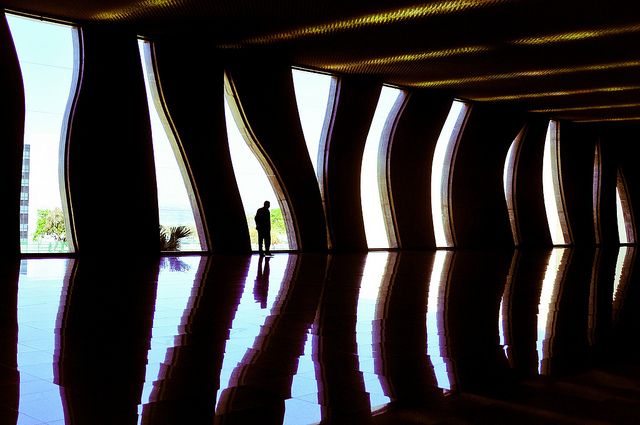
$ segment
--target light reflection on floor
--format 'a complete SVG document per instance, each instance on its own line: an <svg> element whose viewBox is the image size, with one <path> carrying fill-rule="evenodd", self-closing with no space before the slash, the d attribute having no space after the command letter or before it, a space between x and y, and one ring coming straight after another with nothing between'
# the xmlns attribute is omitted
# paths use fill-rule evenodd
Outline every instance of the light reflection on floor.
<svg viewBox="0 0 640 425"><path fill-rule="evenodd" d="M595 357L579 350L601 350L602 341L613 342L615 320L628 327L627 298L635 285L632 271L635 248L625 248L612 253L560 249L538 252L372 252L368 254L278 254L268 260L255 256L238 258L188 256L163 258L159 265L145 263L144 270L128 281L123 272L101 272L100 267L118 269L114 264L70 259L23 259L19 265L5 267L0 383L6 396L0 406L1 423L34 424L70 424L70 414L79 419L109 385L109 372L129 368L143 380L130 396L101 398L107 406L138 405L121 423L176 423L168 418L189 407L189 390L211 399L210 406L202 409L200 418L217 416L232 424L269 411L264 423L307 424L334 418L353 418L353 423L364 423L397 403L437 406L443 394L475 393L494 397L497 386L536 373L566 375L567 364L576 358L570 374L588 370L587 358ZM119 336L138 349L125 351L119 359ZM129 287L140 277L143 288L127 300ZM608 299L610 304L601 312L594 309L593 299ZM17 360L19 383L10 371ZM92 364L92 353L103 363L105 368ZM347 407L340 401L352 397L354 401ZM102 291L97 287L111 284L116 287ZM601 272L604 264L611 264L611 271ZM107 349L104 359L96 350ZM106 335L91 335L89 328ZM118 322L122 316L134 323Z"/></svg>

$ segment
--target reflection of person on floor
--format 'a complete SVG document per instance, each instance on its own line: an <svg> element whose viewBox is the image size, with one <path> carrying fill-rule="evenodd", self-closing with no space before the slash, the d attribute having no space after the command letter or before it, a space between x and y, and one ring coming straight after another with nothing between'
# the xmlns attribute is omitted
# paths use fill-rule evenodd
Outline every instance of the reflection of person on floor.
<svg viewBox="0 0 640 425"><path fill-rule="evenodd" d="M271 223L270 210L269 212L270 202L265 200L263 207L258 209L256 214L254 218L256 224L256 228L258 232L258 241L259 253L263 255L263 241L265 246L264 253L270 256L270 252L271 236L270 238Z"/></svg>
<svg viewBox="0 0 640 425"><path fill-rule="evenodd" d="M260 303L262 309L265 309L267 307L267 303L269 283L269 277L270 269L269 267L270 257L266 257L263 268L263 259L265 257L260 256L258 264L258 270L253 292L255 301Z"/></svg>

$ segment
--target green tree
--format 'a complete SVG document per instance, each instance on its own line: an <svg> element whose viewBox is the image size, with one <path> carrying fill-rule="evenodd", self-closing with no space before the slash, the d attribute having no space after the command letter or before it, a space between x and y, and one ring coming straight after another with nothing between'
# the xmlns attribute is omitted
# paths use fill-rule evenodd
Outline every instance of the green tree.
<svg viewBox="0 0 640 425"><path fill-rule="evenodd" d="M37 216L36 229L33 235L33 240L37 241L46 236L52 236L57 241L66 241L66 235L64 215L62 210L57 207L52 210L48 209L37 209Z"/></svg>
<svg viewBox="0 0 640 425"><path fill-rule="evenodd" d="M281 209L272 209L271 212L271 227L272 233L274 237L278 236L278 244L280 241L280 239L285 238L286 240L286 228L284 220Z"/></svg>

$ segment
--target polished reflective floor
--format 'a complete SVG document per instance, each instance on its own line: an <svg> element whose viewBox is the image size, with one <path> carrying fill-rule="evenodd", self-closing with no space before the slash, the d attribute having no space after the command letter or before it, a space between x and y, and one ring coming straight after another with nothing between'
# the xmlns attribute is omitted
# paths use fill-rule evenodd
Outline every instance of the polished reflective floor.
<svg viewBox="0 0 640 425"><path fill-rule="evenodd" d="M373 252L366 254L276 254L272 259L255 256L181 256L152 260L124 256L95 259L47 258L3 261L0 282L0 424L330 424L640 424L640 265L633 247L613 248L491 251Z"/></svg>

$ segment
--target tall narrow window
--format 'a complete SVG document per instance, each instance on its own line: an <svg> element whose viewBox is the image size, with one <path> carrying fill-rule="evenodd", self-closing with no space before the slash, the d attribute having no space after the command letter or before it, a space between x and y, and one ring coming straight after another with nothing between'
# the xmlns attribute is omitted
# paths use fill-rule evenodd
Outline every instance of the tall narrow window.
<svg viewBox="0 0 640 425"><path fill-rule="evenodd" d="M59 164L59 155L63 124L67 120L66 109L71 93L75 89L74 54L74 39L77 35L76 29L70 26L50 23L11 15L6 16L18 56L24 84L26 109L24 139L23 172L20 206L21 214L21 249L22 253L47 252L69 252L60 191Z"/></svg>
<svg viewBox="0 0 640 425"><path fill-rule="evenodd" d="M514 189L516 170L517 153L520 146L520 142L524 134L525 130L524 128L512 143L507 154L503 174L503 184L505 196L511 227L514 243L517 247L520 243L517 220Z"/></svg>
<svg viewBox="0 0 640 425"><path fill-rule="evenodd" d="M602 242L601 235L600 204L601 206L600 197L601 195L602 171L601 163L602 159L599 139L595 148L593 175L593 185L592 189L593 207L593 214L595 230L595 235L596 243L599 244Z"/></svg>
<svg viewBox="0 0 640 425"><path fill-rule="evenodd" d="M389 241L385 225L378 182L378 156L383 128L398 96L403 95L402 91L389 87L383 87L367 138L363 155L361 175L361 198L367 243L369 248L389 248Z"/></svg>
<svg viewBox="0 0 640 425"><path fill-rule="evenodd" d="M185 237L182 238L179 246L166 246L165 250L199 251L207 246L204 239L199 238L196 220L199 215L195 200L188 194L193 193L180 148L162 106L153 69L150 43L140 40L139 44L143 66L151 124L157 187L160 224L164 229L168 236L178 228L186 230Z"/></svg>
<svg viewBox="0 0 640 425"><path fill-rule="evenodd" d="M617 187L616 191L617 209L617 221L620 243L635 243L636 239L633 216L633 212L630 203L628 199L627 184L621 169L619 167L617 174Z"/></svg>
<svg viewBox="0 0 640 425"><path fill-rule="evenodd" d="M467 114L470 106L458 101L454 101L436 144L433 158L431 180L431 192L432 214L436 244L437 247L453 247L453 242L449 228L448 209L445 205L446 197L448 195L448 185L449 173L456 145L462 129L462 121Z"/></svg>
<svg viewBox="0 0 640 425"><path fill-rule="evenodd" d="M232 163L243 205L251 238L251 246L254 251L258 250L258 242L254 219L256 211L268 200L271 204L271 246L272 250L288 250L289 246L286 227L283 218L282 211L278 204L279 200L262 166L245 140L235 120L229 104L230 99L225 99L225 109L226 125L230 152Z"/></svg>
<svg viewBox="0 0 640 425"><path fill-rule="evenodd" d="M293 69L292 71L295 93L299 115L306 143L314 170L317 176L318 151L320 139L325 121L327 117L327 108L331 93L335 88L334 82L336 78L326 74Z"/></svg>
<svg viewBox="0 0 640 425"><path fill-rule="evenodd" d="M558 141L557 137L558 125L555 121L550 122L545 142L543 161L543 190L544 202L547 219L553 245L562 245L567 243L560 216L562 210L558 208L562 203L561 192L560 188L558 163L559 159L557 153Z"/></svg>
<svg viewBox="0 0 640 425"><path fill-rule="evenodd" d="M616 201L617 217L617 221L619 240L621 244L629 243L625 229L626 225L622 203L620 194L620 190L616 187Z"/></svg>

